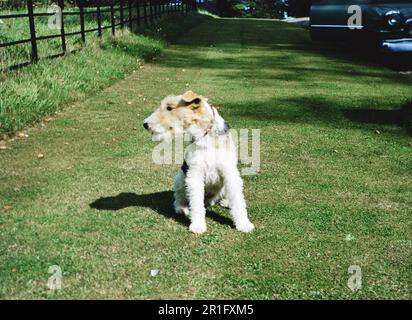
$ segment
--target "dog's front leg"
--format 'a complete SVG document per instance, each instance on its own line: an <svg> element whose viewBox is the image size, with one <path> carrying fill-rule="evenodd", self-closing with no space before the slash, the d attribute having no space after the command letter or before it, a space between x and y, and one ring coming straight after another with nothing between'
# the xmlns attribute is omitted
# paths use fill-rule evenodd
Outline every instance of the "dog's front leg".
<svg viewBox="0 0 412 320"><path fill-rule="evenodd" d="M237 169L230 168L226 168L223 174L224 182L224 186L226 190L227 200L228 200L231 213L236 229L243 232L251 232L254 228L254 226L249 220L246 207L246 204L243 193L243 182Z"/></svg>
<svg viewBox="0 0 412 320"><path fill-rule="evenodd" d="M179 172L176 177L175 179L174 192L174 206L175 212L179 214L182 213L186 215L187 216L189 216L189 210L187 201L186 192L185 180L186 176L182 170L179 170Z"/></svg>
<svg viewBox="0 0 412 320"><path fill-rule="evenodd" d="M205 218L206 212L204 205L204 188L205 190L203 173L195 170L190 170L187 172L186 183L186 190L189 203L191 222L189 229L191 232L199 234L203 233L207 231L206 220Z"/></svg>

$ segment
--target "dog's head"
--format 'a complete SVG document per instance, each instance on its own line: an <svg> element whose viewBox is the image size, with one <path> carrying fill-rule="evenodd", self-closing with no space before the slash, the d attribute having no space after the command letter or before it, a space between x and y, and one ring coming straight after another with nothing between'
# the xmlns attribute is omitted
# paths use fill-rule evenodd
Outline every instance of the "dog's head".
<svg viewBox="0 0 412 320"><path fill-rule="evenodd" d="M144 128L151 132L155 140L168 140L178 135L186 133L193 137L199 137L204 135L214 127L223 127L224 130L227 126L222 118L218 114L216 109L208 103L206 98L191 91L187 91L183 95L173 96L169 96L163 99L159 106L149 117L144 120Z"/></svg>

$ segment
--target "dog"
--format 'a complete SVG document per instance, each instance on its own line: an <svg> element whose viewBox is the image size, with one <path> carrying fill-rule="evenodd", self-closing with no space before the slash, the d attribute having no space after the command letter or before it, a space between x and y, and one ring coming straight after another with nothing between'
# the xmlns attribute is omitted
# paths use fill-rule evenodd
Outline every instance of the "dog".
<svg viewBox="0 0 412 320"><path fill-rule="evenodd" d="M170 140L180 135L189 135L191 142L185 149L184 162L175 179L174 190L174 208L177 214L184 214L189 217L191 221L189 228L192 233L200 234L207 231L205 207L217 204L230 208L231 215L236 229L243 232L251 232L254 228L248 217L246 204L243 193L243 183L237 165L237 155L236 148L227 123L219 114L215 106L208 103L208 99L190 90L181 95L175 96L168 96L162 100L159 107L149 117L144 120L144 128L152 133L153 140L160 141Z"/></svg>

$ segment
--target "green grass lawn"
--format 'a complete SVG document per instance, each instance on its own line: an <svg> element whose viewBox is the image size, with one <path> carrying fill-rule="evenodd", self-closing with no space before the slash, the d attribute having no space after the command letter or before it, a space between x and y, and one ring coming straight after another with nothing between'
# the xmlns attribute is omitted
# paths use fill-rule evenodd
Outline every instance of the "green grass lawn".
<svg viewBox="0 0 412 320"><path fill-rule="evenodd" d="M30 32L27 18L14 18L12 19L4 19L0 24L0 43L30 39ZM14 46L0 48L0 70L1 70L19 63L30 61L31 51L31 43ZM60 37L51 39L38 41L38 57L43 58L62 53ZM48 16L37 16L35 19L36 37L58 35L60 31L49 27L48 23L51 18ZM80 32L80 24L79 15L64 15L64 21L65 33L76 32ZM85 30L90 30L98 27L97 16L95 13L87 13L87 11L97 11L93 8L86 8L84 11ZM132 22L133 30L142 29L144 26L144 8L140 6L139 11L134 7L132 11L132 17L135 21ZM81 35L66 36L66 41L67 51L73 51L82 48ZM101 18L101 23L103 27L111 25L111 16L109 11L109 7L102 7ZM1 10L0 13L5 15L10 14L22 13L27 14L27 8L17 10ZM47 13L51 7L43 6L35 6L34 13ZM119 7L115 5L114 9L115 23L119 25L121 13ZM98 31L86 34L86 42L93 42ZM123 9L125 25L129 27L128 18L128 7ZM69 12L73 11L78 12L78 8L67 6L64 12ZM103 35L111 34L111 28L103 30ZM140 26L138 25L137 18L138 14L141 20ZM150 9L147 5L147 12L149 15Z"/></svg>
<svg viewBox="0 0 412 320"><path fill-rule="evenodd" d="M28 130L29 137L7 142L8 149L0 150L0 245L0 297L9 299L24 298L238 298L264 299L317 298L357 299L361 298L410 299L411 270L412 140L403 127L393 123L393 114L412 98L411 80L397 73L325 47L320 49L310 41L307 32L297 27L270 20L210 19L184 35L157 59L113 86L85 100L69 106L43 126L37 126ZM155 165L150 155L155 144L142 126L143 121L165 95L182 93L189 88L210 98L233 128L261 129L261 168L260 175L245 177L245 194L255 232L246 235L233 229L226 209L215 207L208 211L208 233L197 237L188 231L188 221L174 215L171 207L173 178L179 165ZM50 265L59 265L63 272L62 289L53 293L46 287ZM362 289L353 293L347 286L348 269L352 264L362 267ZM150 269L160 269L158 277L150 277ZM90 208L98 200L100 209Z"/></svg>
<svg viewBox="0 0 412 320"><path fill-rule="evenodd" d="M60 109L64 105L82 99L89 94L97 92L107 87L131 72L136 71L144 60L150 60L159 54L167 42L185 32L207 18L194 12L183 16L179 13L170 15L154 22L145 28L133 33L126 29L122 30L118 29L115 37L111 37L111 32L106 30L101 40L94 34L88 36L85 46L75 52L69 53L62 58L54 59L41 59L39 63L11 72L0 72L0 136L4 134L10 135ZM2 52L0 47L0 60L2 61ZM15 50L18 46L10 48ZM15 31L20 29L16 26ZM41 25L46 29L46 25Z"/></svg>

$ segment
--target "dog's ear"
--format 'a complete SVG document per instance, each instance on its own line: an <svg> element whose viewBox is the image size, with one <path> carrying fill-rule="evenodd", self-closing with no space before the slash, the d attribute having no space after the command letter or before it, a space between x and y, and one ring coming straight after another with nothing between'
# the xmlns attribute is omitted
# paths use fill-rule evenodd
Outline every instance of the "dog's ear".
<svg viewBox="0 0 412 320"><path fill-rule="evenodd" d="M196 109L200 107L200 105L202 98L201 96L197 94L190 90L189 90L182 95L182 99L185 106L190 106L194 109Z"/></svg>

